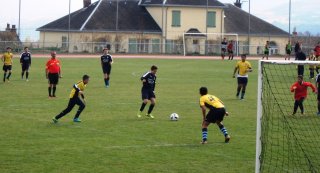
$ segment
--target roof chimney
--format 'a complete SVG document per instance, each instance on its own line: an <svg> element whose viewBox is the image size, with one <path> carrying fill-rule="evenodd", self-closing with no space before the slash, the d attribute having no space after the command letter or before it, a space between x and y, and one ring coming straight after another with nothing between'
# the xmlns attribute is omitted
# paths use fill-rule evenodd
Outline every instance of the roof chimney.
<svg viewBox="0 0 320 173"><path fill-rule="evenodd" d="M236 7L241 8L242 4L240 1L241 0L236 0L236 2L234 4Z"/></svg>
<svg viewBox="0 0 320 173"><path fill-rule="evenodd" d="M11 24L7 23L6 31L10 31L10 25Z"/></svg>
<svg viewBox="0 0 320 173"><path fill-rule="evenodd" d="M83 0L83 8L89 7L91 4L91 0Z"/></svg>
<svg viewBox="0 0 320 173"><path fill-rule="evenodd" d="M16 25L12 25L12 27L10 31L12 32L16 32L17 28L16 30Z"/></svg>

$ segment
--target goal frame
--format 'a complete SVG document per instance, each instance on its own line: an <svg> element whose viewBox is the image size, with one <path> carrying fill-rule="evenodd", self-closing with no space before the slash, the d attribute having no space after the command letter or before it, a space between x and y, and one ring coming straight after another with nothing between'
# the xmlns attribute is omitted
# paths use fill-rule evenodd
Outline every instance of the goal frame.
<svg viewBox="0 0 320 173"><path fill-rule="evenodd" d="M235 47L236 55L237 57L239 54L239 47L238 49L239 42L239 38L238 34L234 33L188 33L184 32L183 35L183 55L186 56L186 48L185 37L186 33L188 35L197 35L201 34L206 35L207 38L207 35L216 35L221 36L222 39L225 36L235 36L236 38L237 46Z"/></svg>
<svg viewBox="0 0 320 173"><path fill-rule="evenodd" d="M262 100L263 90L263 72L262 67L263 63L278 64L282 64L308 65L319 65L320 61L295 61L277 60L259 60L258 65L258 74L257 101L257 115L256 134L256 147L255 166L255 173L260 173L261 164L260 157L262 149L261 133L262 131L261 130L262 126L261 126L263 114Z"/></svg>

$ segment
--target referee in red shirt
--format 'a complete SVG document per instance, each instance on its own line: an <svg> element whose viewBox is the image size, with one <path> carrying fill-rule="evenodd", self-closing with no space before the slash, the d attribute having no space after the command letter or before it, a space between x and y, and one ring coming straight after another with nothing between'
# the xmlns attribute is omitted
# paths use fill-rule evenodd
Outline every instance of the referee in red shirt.
<svg viewBox="0 0 320 173"><path fill-rule="evenodd" d="M47 61L46 66L46 71L45 69L46 75L46 79L47 77L49 85L48 88L49 98L56 97L55 94L56 90L56 86L58 83L60 77L61 79L61 66L60 62L56 57L56 52L54 51L52 52L51 53L51 59Z"/></svg>

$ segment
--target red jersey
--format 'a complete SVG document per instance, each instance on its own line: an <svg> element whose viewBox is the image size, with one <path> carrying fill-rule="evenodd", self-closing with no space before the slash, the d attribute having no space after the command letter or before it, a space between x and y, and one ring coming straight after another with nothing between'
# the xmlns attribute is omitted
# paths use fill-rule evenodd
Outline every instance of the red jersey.
<svg viewBox="0 0 320 173"><path fill-rule="evenodd" d="M231 43L229 43L227 47L228 50L232 50L233 48L233 44Z"/></svg>
<svg viewBox="0 0 320 173"><path fill-rule="evenodd" d="M51 58L51 59L47 61L46 68L47 69L49 73L60 73L60 62L59 60L55 58L56 59Z"/></svg>
<svg viewBox="0 0 320 173"><path fill-rule="evenodd" d="M310 87L311 87L313 92L317 91L316 90L315 86L309 82L302 82L302 84L300 84L297 82L295 82L290 88L291 92L294 92L294 96L295 100L300 100L302 98L306 98L307 96L307 88ZM295 86L295 90L294 88Z"/></svg>
<svg viewBox="0 0 320 173"><path fill-rule="evenodd" d="M316 56L320 56L320 46L319 45L314 48L315 54Z"/></svg>

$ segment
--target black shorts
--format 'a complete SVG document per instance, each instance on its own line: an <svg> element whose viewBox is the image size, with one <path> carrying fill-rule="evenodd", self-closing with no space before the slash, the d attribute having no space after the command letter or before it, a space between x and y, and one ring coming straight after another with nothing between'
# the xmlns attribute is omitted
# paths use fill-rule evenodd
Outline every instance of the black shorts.
<svg viewBox="0 0 320 173"><path fill-rule="evenodd" d="M49 73L48 76L49 84L58 84L59 80L59 74L57 73Z"/></svg>
<svg viewBox="0 0 320 173"><path fill-rule="evenodd" d="M103 66L102 70L103 68L103 73L106 74L108 74L108 76L111 72L111 66L109 67Z"/></svg>
<svg viewBox="0 0 320 173"><path fill-rule="evenodd" d="M228 50L229 55L230 54L233 54L233 50Z"/></svg>
<svg viewBox="0 0 320 173"><path fill-rule="evenodd" d="M221 48L222 53L225 53L226 51L226 49L225 48Z"/></svg>
<svg viewBox="0 0 320 173"><path fill-rule="evenodd" d="M30 64L26 63L23 63L22 66L22 71L30 70L29 69Z"/></svg>
<svg viewBox="0 0 320 173"><path fill-rule="evenodd" d="M219 122L223 121L223 119L225 115L226 111L225 108L214 108L210 109L210 110L206 116L205 122L206 121L212 123L216 123L216 121L221 121Z"/></svg>
<svg viewBox="0 0 320 173"><path fill-rule="evenodd" d="M12 65L3 65L3 71L7 72L8 70L11 71L12 69Z"/></svg>
<svg viewBox="0 0 320 173"><path fill-rule="evenodd" d="M269 55L269 51L264 51L264 55Z"/></svg>
<svg viewBox="0 0 320 173"><path fill-rule="evenodd" d="M290 50L286 50L286 54L289 55L291 54L291 51Z"/></svg>
<svg viewBox="0 0 320 173"><path fill-rule="evenodd" d="M142 100L148 99L149 100L152 98L156 98L156 97L153 90L149 89L142 88L141 92L142 96Z"/></svg>
<svg viewBox="0 0 320 173"><path fill-rule="evenodd" d="M237 77L237 80L238 84L242 84L247 85L248 81L248 78L246 77Z"/></svg>

